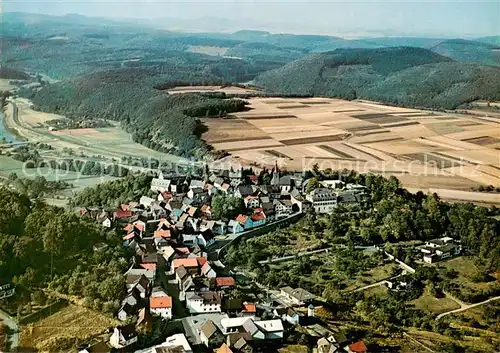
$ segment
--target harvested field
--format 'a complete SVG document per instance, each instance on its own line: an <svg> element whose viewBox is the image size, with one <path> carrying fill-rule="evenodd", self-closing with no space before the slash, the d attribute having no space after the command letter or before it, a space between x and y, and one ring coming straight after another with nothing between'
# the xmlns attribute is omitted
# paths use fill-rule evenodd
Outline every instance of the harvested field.
<svg viewBox="0 0 500 353"><path fill-rule="evenodd" d="M271 167L278 159L287 170L300 170L310 167L315 161L323 168L353 168L359 171L375 171L387 175L394 174L401 178L403 184L414 188L469 191L481 184L500 185L500 170L492 167L500 164L500 132L496 132L497 123L486 117L478 118L452 112L440 115L428 111L390 106L364 101L345 101L338 99L316 98L256 98L248 99L250 110L232 114L233 119L214 121L207 124L208 130L203 136L205 140L216 148L228 151L243 163Z"/></svg>
<svg viewBox="0 0 500 353"><path fill-rule="evenodd" d="M319 136L315 137L301 138L286 140L282 140L281 142L286 145L288 146L293 145L297 145L310 144L326 142L335 141L340 141L343 139L343 135L335 135L333 136Z"/></svg>
<svg viewBox="0 0 500 353"><path fill-rule="evenodd" d="M33 324L29 324L22 328L20 335L20 343L23 348L34 348L41 351L56 351L71 350L76 340L84 341L101 334L107 329L117 324L116 320L111 319L95 311L74 305L70 305L60 311ZM69 347L61 347L63 341L71 343Z"/></svg>
<svg viewBox="0 0 500 353"><path fill-rule="evenodd" d="M488 136L480 136L482 137L478 137L469 139L465 139L462 141L470 142L479 145L484 146L482 145L496 144L500 143L500 139L494 137Z"/></svg>
<svg viewBox="0 0 500 353"><path fill-rule="evenodd" d="M256 90L248 88L244 88L233 86L178 86L180 87L175 87L166 91L170 94L175 94L195 92L222 92L228 94L244 94L255 93Z"/></svg>

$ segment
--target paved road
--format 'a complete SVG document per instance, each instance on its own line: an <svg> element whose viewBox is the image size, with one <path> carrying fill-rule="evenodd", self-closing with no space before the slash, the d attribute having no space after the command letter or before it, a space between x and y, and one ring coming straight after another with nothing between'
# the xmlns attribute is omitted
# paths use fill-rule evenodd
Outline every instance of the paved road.
<svg viewBox="0 0 500 353"><path fill-rule="evenodd" d="M15 351L15 350L19 345L19 327L17 323L14 318L13 318L6 313L0 310L0 318L7 327L11 330L12 334L8 336L9 347L11 351Z"/></svg>
<svg viewBox="0 0 500 353"><path fill-rule="evenodd" d="M472 308L483 305L489 302L495 301L500 299L500 296L497 296L481 302L473 304L462 306L461 308L453 310L440 314L436 317L436 320L440 320L439 319L450 314L461 312L469 309Z"/></svg>

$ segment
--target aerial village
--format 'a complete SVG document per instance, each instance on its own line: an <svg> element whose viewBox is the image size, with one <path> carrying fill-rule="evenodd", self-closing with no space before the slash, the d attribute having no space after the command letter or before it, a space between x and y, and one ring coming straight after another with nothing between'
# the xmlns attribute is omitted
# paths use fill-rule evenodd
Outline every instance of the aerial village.
<svg viewBox="0 0 500 353"><path fill-rule="evenodd" d="M272 292L262 288L262 293L255 293L253 301L243 300L239 283L242 274L224 264L223 249L239 237L250 237L268 232L277 224L293 220L305 212L328 213L339 204L363 202L366 193L363 186L344 183L338 180L324 180L313 190L307 191L308 180L303 180L302 174L284 174L275 166L269 185L259 185L257 175L243 175L241 171L218 171L199 179L159 174L151 183L151 192L157 197L143 196L138 200L123 204L112 213L96 208L83 208L79 213L91 215L106 228L114 227L123 230L123 245L135 253L134 264L125 274L127 291L116 317L123 323L113 329L108 342L100 342L82 349L81 353L101 352L104 347L122 351L143 353L192 352L244 353L277 351L282 345L285 335L299 325L317 340L317 353L347 352L364 353L367 349L364 341L351 339L322 325L316 318L319 312L324 311L324 303L304 288L273 288ZM242 212L229 220L217 219L212 213L211 201L214 195L227 195L243 200ZM153 319L162 321L170 334L151 347L135 350L139 330L152 330ZM453 252L461 251L445 239L429 244L423 250L424 261L436 261L441 246Z"/></svg>

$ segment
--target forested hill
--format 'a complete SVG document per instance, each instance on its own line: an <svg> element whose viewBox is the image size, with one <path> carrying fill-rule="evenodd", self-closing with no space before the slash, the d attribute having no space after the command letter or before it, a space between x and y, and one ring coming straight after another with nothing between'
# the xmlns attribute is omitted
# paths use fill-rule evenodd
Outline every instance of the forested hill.
<svg viewBox="0 0 500 353"><path fill-rule="evenodd" d="M459 39L455 39L451 40L447 40L430 47L429 49L436 53L449 57L457 61L462 62L477 63L489 65L500 66L500 45L496 45L488 43L484 43L479 41L474 41Z"/></svg>
<svg viewBox="0 0 500 353"><path fill-rule="evenodd" d="M188 157L194 156L201 157L208 149L196 135L198 126L197 117L223 116L228 113L245 109L245 102L238 99L225 99L225 95L196 94L198 93L172 95L155 88L164 84L168 86L171 79L178 77L164 68L160 67L156 69L123 69L95 73L50 84L46 84L40 89L26 89L19 93L31 99L35 109L65 115L70 118L99 118L119 121L125 129L131 133L134 140L156 150ZM192 72L192 79L199 78L196 72ZM219 80L207 76L207 80Z"/></svg>
<svg viewBox="0 0 500 353"><path fill-rule="evenodd" d="M484 65L460 63L425 49L410 47L396 47L392 48L366 49L340 49L330 52L311 55L288 64L283 67L263 73L254 80L255 84L262 87L271 93L279 94L324 96L351 99L360 98L398 105L443 109L452 109L464 103L480 99L491 100L500 100L500 68Z"/></svg>

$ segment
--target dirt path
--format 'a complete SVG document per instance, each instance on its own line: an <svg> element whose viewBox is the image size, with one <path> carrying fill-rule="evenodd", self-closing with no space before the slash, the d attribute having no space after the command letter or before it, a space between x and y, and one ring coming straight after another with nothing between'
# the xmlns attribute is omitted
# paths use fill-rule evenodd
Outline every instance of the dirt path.
<svg viewBox="0 0 500 353"><path fill-rule="evenodd" d="M469 305L459 301L457 301L461 306L461 308L453 310L440 314L436 317L436 320L439 320L441 318L450 314L461 312L475 307L483 305L489 302L495 301L500 299L500 295L481 302Z"/></svg>

